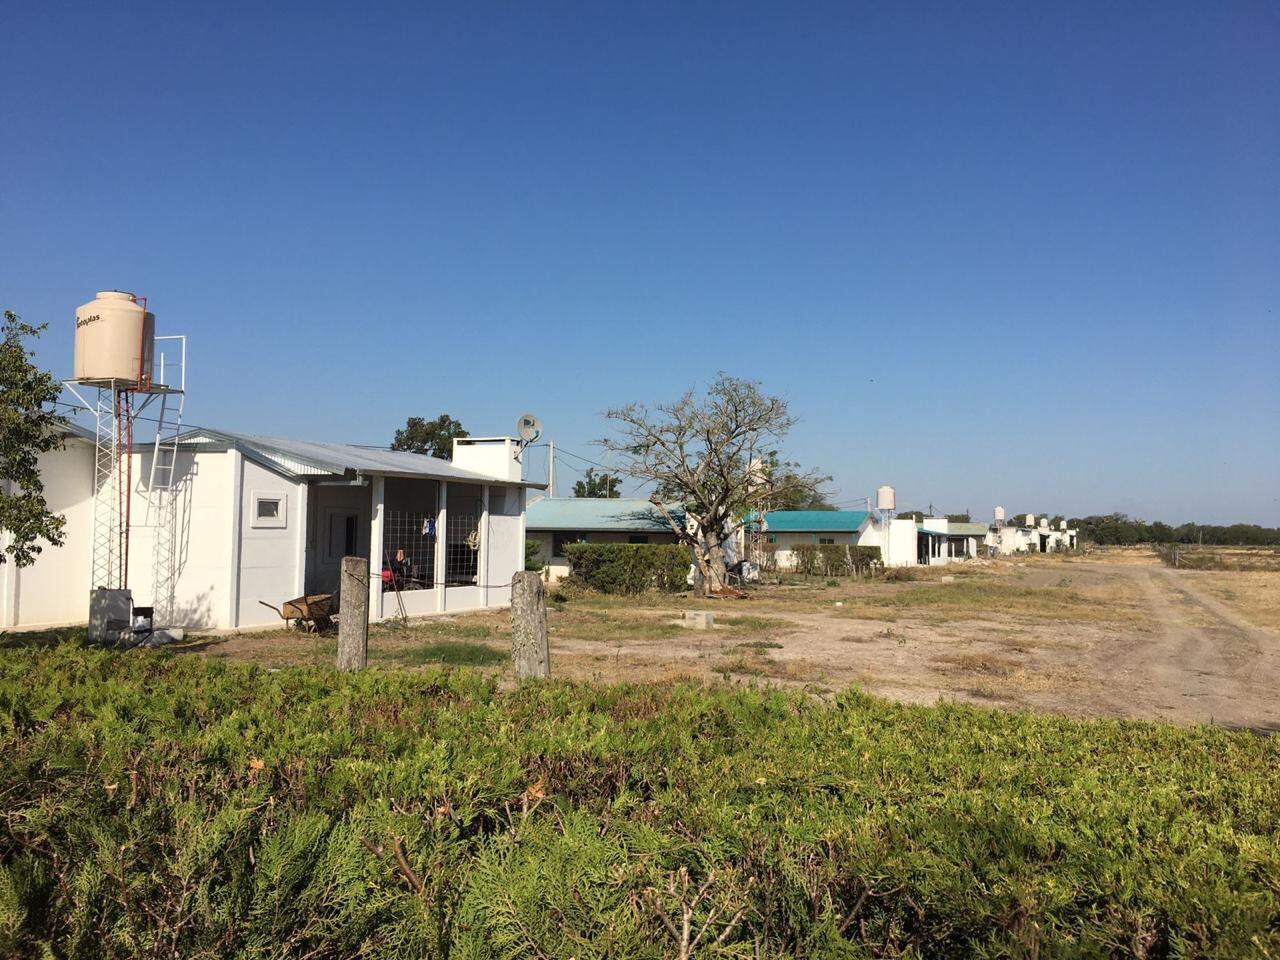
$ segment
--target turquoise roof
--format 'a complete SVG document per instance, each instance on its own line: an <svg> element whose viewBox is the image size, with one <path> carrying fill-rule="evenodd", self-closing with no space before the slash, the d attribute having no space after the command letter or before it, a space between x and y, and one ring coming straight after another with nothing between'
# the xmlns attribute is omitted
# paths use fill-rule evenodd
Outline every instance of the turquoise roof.
<svg viewBox="0 0 1280 960"><path fill-rule="evenodd" d="M645 533L662 532L671 533L670 526L660 512L647 499L633 498L548 498L544 497L529 504L526 510L526 526L527 530L578 531L612 531ZM667 508L679 522L684 516L683 507L667 504Z"/></svg>
<svg viewBox="0 0 1280 960"><path fill-rule="evenodd" d="M832 511L808 510L806 511L768 511L765 515L765 528L769 533L782 532L856 532L870 514L866 511ZM753 513L747 516L746 523L754 525L757 515Z"/></svg>

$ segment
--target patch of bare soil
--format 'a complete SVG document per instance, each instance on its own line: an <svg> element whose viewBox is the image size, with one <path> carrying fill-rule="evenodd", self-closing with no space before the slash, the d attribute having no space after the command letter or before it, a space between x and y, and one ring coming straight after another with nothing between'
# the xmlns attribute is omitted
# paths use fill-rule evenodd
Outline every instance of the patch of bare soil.
<svg viewBox="0 0 1280 960"><path fill-rule="evenodd" d="M925 573L914 582L848 581L831 588L822 583L763 588L746 601L708 601L686 597L613 598L573 594L548 610L553 675L593 681L660 682L686 679L784 685L826 694L854 685L904 702L929 703L943 699L1088 716L1134 717L1280 731L1280 632L1258 623L1276 582L1256 583L1248 577L1276 575L1172 570L1161 566L1149 550L1094 557L1036 557ZM505 610L373 627L370 639L370 665L389 669L431 665L442 649L459 656L444 662L469 663L502 675L510 669L500 658L446 647L455 643L509 652L511 624ZM334 638L275 631L196 639L187 648L204 655L253 660L268 666L333 663ZM678 620L687 609L711 609L718 623L711 631L686 628Z"/></svg>

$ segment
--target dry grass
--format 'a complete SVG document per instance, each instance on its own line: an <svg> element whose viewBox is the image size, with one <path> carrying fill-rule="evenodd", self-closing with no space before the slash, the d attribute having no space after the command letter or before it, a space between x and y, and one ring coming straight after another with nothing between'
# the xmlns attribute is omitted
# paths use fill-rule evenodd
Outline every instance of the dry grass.
<svg viewBox="0 0 1280 960"><path fill-rule="evenodd" d="M938 623L967 619L998 619L1004 617L1051 620L1107 621L1128 619L1136 613L1137 607L1117 595L1099 596L1117 592L1122 588L1078 589L1061 580L1053 586L1030 586L995 577L971 577L951 583L886 584L881 592L851 599L835 611L837 616L859 619L894 619L901 617L939 618Z"/></svg>
<svg viewBox="0 0 1280 960"><path fill-rule="evenodd" d="M1195 574L1194 584L1233 609L1252 625L1266 629L1280 630L1280 572L1244 571L1217 571Z"/></svg>

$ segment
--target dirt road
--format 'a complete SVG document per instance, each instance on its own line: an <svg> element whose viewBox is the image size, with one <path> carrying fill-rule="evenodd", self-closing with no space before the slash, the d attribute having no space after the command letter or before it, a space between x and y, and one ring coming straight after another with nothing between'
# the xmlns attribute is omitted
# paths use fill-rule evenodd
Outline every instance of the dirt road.
<svg viewBox="0 0 1280 960"><path fill-rule="evenodd" d="M1195 722L1208 722L1263 731L1280 731L1280 634L1254 626L1194 584L1195 575L1162 567L1100 566L1098 572L1131 578L1137 585L1150 618L1150 632L1132 633L1116 643L1093 649L1093 672L1099 684L1094 695L1112 714Z"/></svg>

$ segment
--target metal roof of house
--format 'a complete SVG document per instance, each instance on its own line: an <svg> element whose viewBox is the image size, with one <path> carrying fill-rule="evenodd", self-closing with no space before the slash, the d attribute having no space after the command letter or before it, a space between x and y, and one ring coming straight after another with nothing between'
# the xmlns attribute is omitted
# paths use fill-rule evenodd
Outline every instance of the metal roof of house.
<svg viewBox="0 0 1280 960"><path fill-rule="evenodd" d="M530 503L526 510L526 529L533 530L641 532L639 533L671 532L670 526L658 510L647 499L633 498L541 498ZM684 510L676 504L666 507L678 521L683 519Z"/></svg>
<svg viewBox="0 0 1280 960"><path fill-rule="evenodd" d="M868 511L837 511L806 510L808 511L768 511L765 515L765 529L770 532L857 532L869 515ZM752 513L747 516L746 523L752 526L756 521L756 514Z"/></svg>
<svg viewBox="0 0 1280 960"><path fill-rule="evenodd" d="M179 441L185 445L215 444L233 447L296 477L315 476L345 476L349 473L409 478L421 477L448 481L514 484L518 482L457 468L449 461L411 452L359 447L347 444L306 441L246 434L208 428L198 428L183 435ZM543 484L524 481L520 485L541 489Z"/></svg>
<svg viewBox="0 0 1280 960"><path fill-rule="evenodd" d="M984 536L988 531L987 525L981 523L961 522L948 521L946 530L935 530L926 528L923 523L917 522L918 533L925 533L937 536Z"/></svg>

